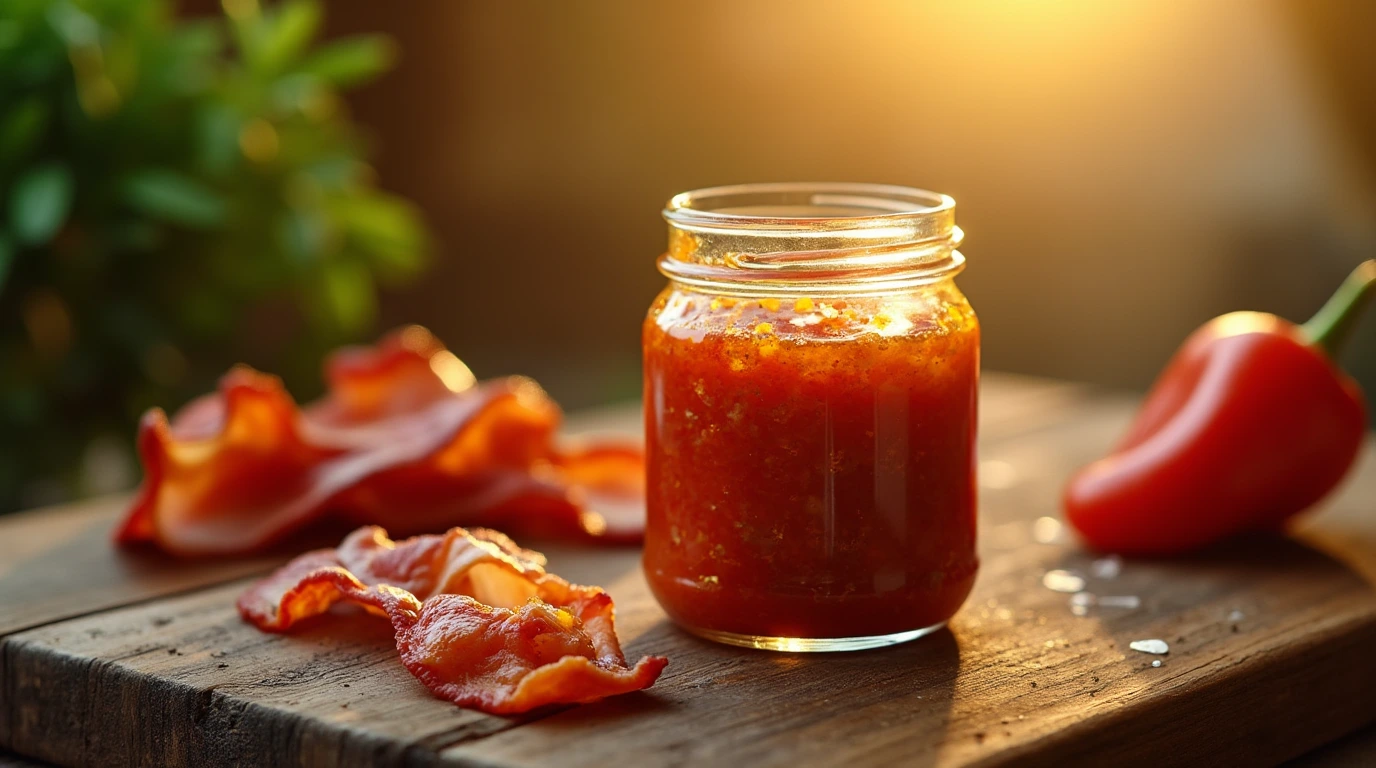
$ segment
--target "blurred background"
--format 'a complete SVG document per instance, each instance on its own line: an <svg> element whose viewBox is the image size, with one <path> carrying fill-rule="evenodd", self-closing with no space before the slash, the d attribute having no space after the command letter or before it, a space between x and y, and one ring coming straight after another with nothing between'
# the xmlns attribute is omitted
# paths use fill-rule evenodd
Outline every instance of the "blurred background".
<svg viewBox="0 0 1376 768"><path fill-rule="evenodd" d="M691 3L408 2L259 3L254 0L8 0L0 14L0 512L128 486L139 476L131 452L137 415L154 404L172 408L208 388L236 360L282 374L299 400L317 395L320 354L412 321L429 326L481 376L532 374L568 409L636 397L639 387L639 320L663 282L652 263L665 246L661 204L677 191L734 182L800 180L870 181L925 187L955 196L970 265L960 281L984 321L986 368L1144 389L1184 336L1211 316L1244 307L1306 320L1354 265L1376 252L1376 4L1357 1L1065 2L986 0L958 3L697 0ZM1342 362L1376 393L1376 311L1366 316Z"/></svg>

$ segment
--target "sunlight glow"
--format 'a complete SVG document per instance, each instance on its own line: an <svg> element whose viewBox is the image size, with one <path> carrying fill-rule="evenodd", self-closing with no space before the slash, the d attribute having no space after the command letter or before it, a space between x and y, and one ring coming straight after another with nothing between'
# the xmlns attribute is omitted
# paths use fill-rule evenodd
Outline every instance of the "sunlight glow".
<svg viewBox="0 0 1376 768"><path fill-rule="evenodd" d="M445 350L435 353L430 359L430 366L433 372L439 377L446 388L453 392L461 392L473 386L476 382L476 377L468 367L450 351Z"/></svg>

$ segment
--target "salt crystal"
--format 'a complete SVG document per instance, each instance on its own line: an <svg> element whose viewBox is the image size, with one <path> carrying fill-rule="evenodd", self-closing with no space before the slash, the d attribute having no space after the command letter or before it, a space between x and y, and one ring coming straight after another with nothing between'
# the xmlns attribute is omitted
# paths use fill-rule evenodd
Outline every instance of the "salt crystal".
<svg viewBox="0 0 1376 768"><path fill-rule="evenodd" d="M1071 613L1076 616L1085 616L1089 613L1089 609L1096 606L1108 608L1118 608L1132 610L1139 608L1141 603L1140 597L1134 595L1114 596L1097 596L1091 593L1082 591L1072 595L1069 600Z"/></svg>
<svg viewBox="0 0 1376 768"><path fill-rule="evenodd" d="M1228 616L1227 619L1231 622L1235 622L1242 621L1245 617L1244 613L1239 610L1234 609Z"/></svg>
<svg viewBox="0 0 1376 768"><path fill-rule="evenodd" d="M1162 662L1158 659L1159 660L1154 660L1151 665L1153 667L1158 668L1162 666Z"/></svg>
<svg viewBox="0 0 1376 768"><path fill-rule="evenodd" d="M1082 591L1086 585L1083 577L1071 571L1057 569L1046 572L1043 577L1042 582L1045 587L1054 591L1068 593L1076 593Z"/></svg>
<svg viewBox="0 0 1376 768"><path fill-rule="evenodd" d="M1116 556L1111 556L1093 561L1090 567L1090 573L1094 578L1105 579L1113 579L1117 578L1121 571L1122 561L1120 557Z"/></svg>
<svg viewBox="0 0 1376 768"><path fill-rule="evenodd" d="M1158 639L1149 639L1145 640L1139 640L1130 642L1129 647L1134 650L1141 652L1153 654L1162 655L1169 653L1169 646L1165 641Z"/></svg>
<svg viewBox="0 0 1376 768"><path fill-rule="evenodd" d="M1033 538L1037 543L1048 544L1059 543L1063 538L1063 524L1055 517L1044 516L1038 518L1033 524Z"/></svg>

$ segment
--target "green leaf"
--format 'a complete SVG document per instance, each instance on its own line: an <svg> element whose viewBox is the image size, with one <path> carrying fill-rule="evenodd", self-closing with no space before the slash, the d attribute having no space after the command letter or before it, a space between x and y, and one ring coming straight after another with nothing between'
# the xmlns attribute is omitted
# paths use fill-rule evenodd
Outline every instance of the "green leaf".
<svg viewBox="0 0 1376 768"><path fill-rule="evenodd" d="M0 51L4 51L14 47L18 43L22 40L25 29L23 25L18 21L6 19L0 19Z"/></svg>
<svg viewBox="0 0 1376 768"><path fill-rule="evenodd" d="M303 52L318 30L322 16L320 4L314 0L291 0L280 7L276 13L266 19L267 27L255 48L255 58L252 64L255 70L261 73L275 74L282 71Z"/></svg>
<svg viewBox="0 0 1376 768"><path fill-rule="evenodd" d="M222 224L227 214L227 207L223 199L214 191L200 182L177 171L166 169L154 169L137 172L125 179L122 190L124 200L137 209L151 216L170 222L194 228L211 228Z"/></svg>
<svg viewBox="0 0 1376 768"><path fill-rule="evenodd" d="M194 20L181 23L177 29L177 34L168 41L178 55L194 61L218 55L224 46L224 40L222 28L217 20Z"/></svg>
<svg viewBox="0 0 1376 768"><path fill-rule="evenodd" d="M285 253L290 264L297 269L305 270L314 266L324 253L329 239L330 232L326 218L313 211L292 211L285 214L279 222L277 234L279 245Z"/></svg>
<svg viewBox="0 0 1376 768"><path fill-rule="evenodd" d="M230 106L220 103L210 103L197 114L195 126L195 146L198 164L207 172L217 175L222 174L232 169L242 156L238 139L242 122L238 114Z"/></svg>
<svg viewBox="0 0 1376 768"><path fill-rule="evenodd" d="M46 244L58 230L66 219L72 202L74 184L70 170L58 163L49 163L31 170L21 176L12 189L9 202L10 227L17 241L24 245L34 246Z"/></svg>
<svg viewBox="0 0 1376 768"><path fill-rule="evenodd" d="M308 176L318 182L323 186L335 189L342 188L357 183L366 171L365 165L356 158L348 156L336 155L319 160L303 169Z"/></svg>
<svg viewBox="0 0 1376 768"><path fill-rule="evenodd" d="M270 89L275 108L281 112L298 111L305 112L307 107L312 101L317 100L324 87L319 78L310 75L292 74L278 79Z"/></svg>
<svg viewBox="0 0 1376 768"><path fill-rule="evenodd" d="M374 320L376 313L376 301L369 272L363 265L348 261L336 261L327 265L323 275L323 294L325 314L332 325L347 333L358 331L367 328Z"/></svg>
<svg viewBox="0 0 1376 768"><path fill-rule="evenodd" d="M332 206L335 216L343 225L346 235L383 274L393 278L408 276L422 265L428 245L419 213L413 205L402 198L380 193L373 193L334 202Z"/></svg>
<svg viewBox="0 0 1376 768"><path fill-rule="evenodd" d="M14 251L13 246L9 239L4 233L0 233L0 294L3 294L4 288L14 256Z"/></svg>
<svg viewBox="0 0 1376 768"><path fill-rule="evenodd" d="M32 150L43 131L48 119L48 107L40 98L33 97L13 107L0 120L0 162L10 163L18 160Z"/></svg>
<svg viewBox="0 0 1376 768"><path fill-rule="evenodd" d="M3 84L8 89L40 88L49 92L55 87L52 81L56 78L70 77L64 71L69 65L65 49L59 45L21 45L14 50L13 55L7 57L3 69Z"/></svg>
<svg viewBox="0 0 1376 768"><path fill-rule="evenodd" d="M140 48L136 53L141 57L139 74L142 78L139 90L154 86L160 91L168 91L187 96L197 96L208 93L216 82L221 52L224 48L224 32L217 20L200 20L184 23L178 26L176 35L168 39L164 45L151 52Z"/></svg>
<svg viewBox="0 0 1376 768"><path fill-rule="evenodd" d="M297 71L315 76L337 87L348 87L368 81L390 68L395 59L395 45L390 38L380 35L364 35L340 39L319 48L301 64Z"/></svg>
<svg viewBox="0 0 1376 768"><path fill-rule="evenodd" d="M258 60L258 54L266 29L266 23L255 5L242 4L255 10L251 13L231 14L229 29L233 43L239 54L238 58L251 65Z"/></svg>
<svg viewBox="0 0 1376 768"><path fill-rule="evenodd" d="M66 0L52 4L48 9L47 18L50 25L69 47L77 48L99 45L100 26L93 17Z"/></svg>

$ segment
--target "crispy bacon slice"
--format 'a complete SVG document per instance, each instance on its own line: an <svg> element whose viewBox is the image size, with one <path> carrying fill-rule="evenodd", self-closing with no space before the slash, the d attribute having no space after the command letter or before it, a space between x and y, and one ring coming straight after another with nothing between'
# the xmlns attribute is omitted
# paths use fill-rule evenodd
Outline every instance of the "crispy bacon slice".
<svg viewBox="0 0 1376 768"><path fill-rule="evenodd" d="M558 607L535 598L514 609L487 606L466 595L439 595L427 601L415 618L393 616L402 663L436 695L457 704L496 714L513 714L552 704L582 703L651 686L668 661L661 657L644 657L633 667L628 667L610 628L612 600L602 592L595 599L576 606ZM596 629L603 620L609 625L606 631Z"/></svg>
<svg viewBox="0 0 1376 768"><path fill-rule="evenodd" d="M561 412L536 383L518 376L477 384L464 364L421 327L413 326L384 338L376 347L340 349L326 362L327 396L299 409L277 378L239 366L224 377L217 393L194 400L170 419L158 408L145 415L137 440L146 478L115 538L122 543L150 541L176 554L232 554L262 549L326 516L352 524L383 523L400 534L442 530L457 525L498 527L541 536L570 536L601 541L634 542L643 534L643 456L636 447L600 445L562 453L553 446Z"/></svg>
<svg viewBox="0 0 1376 768"><path fill-rule="evenodd" d="M385 583L423 600L440 593L466 594L493 605L518 605L535 596L548 597L568 602L578 597L569 591L576 588L545 572L543 554L519 548L507 536L492 530L454 528L444 534L420 535L396 542L379 526L364 526L349 534L338 547L304 553L242 594L237 604L243 617L265 631L286 631L300 621L323 613L340 600L358 601L356 591ZM548 593L541 591L540 584L548 584ZM597 588L577 588L600 592Z"/></svg>
<svg viewBox="0 0 1376 768"><path fill-rule="evenodd" d="M391 619L403 665L436 695L459 705L499 714L513 714L552 704L580 703L651 686L667 663L662 657L644 657L632 668L626 662L615 633L612 600L601 588L573 585L544 571L542 555L520 548L499 532L455 528L443 535L424 535L394 543L380 527L366 526L349 535L338 548L305 553L241 595L237 605L243 618L264 631L285 632L301 621L324 613L343 600Z"/></svg>

